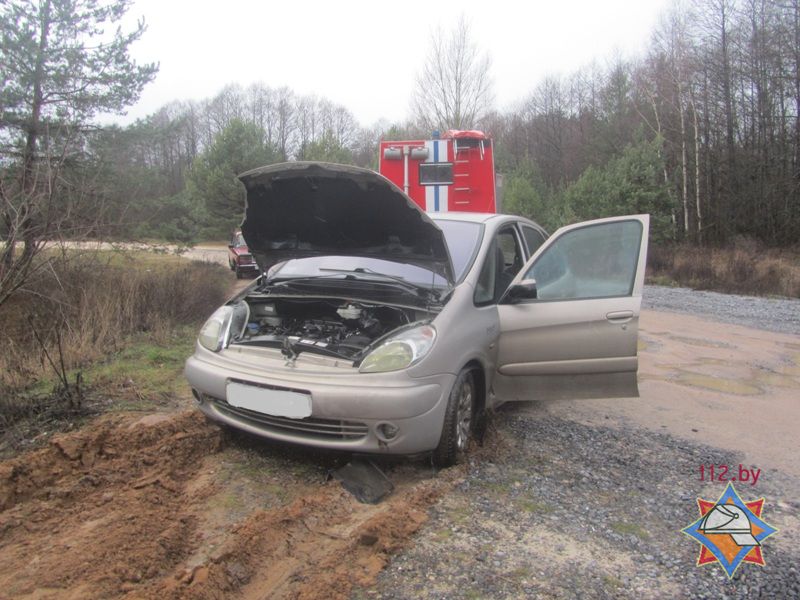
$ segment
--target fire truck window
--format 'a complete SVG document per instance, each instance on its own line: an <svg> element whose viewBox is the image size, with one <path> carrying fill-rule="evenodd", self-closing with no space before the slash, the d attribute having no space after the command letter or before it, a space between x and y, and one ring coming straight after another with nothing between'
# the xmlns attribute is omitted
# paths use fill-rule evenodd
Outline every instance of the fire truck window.
<svg viewBox="0 0 800 600"><path fill-rule="evenodd" d="M420 163L419 168L419 181L421 185L448 185L453 183L453 167L452 163Z"/></svg>
<svg viewBox="0 0 800 600"><path fill-rule="evenodd" d="M529 257L535 253L545 240L545 237L537 230L531 227L526 226L522 226L522 231L528 247Z"/></svg>

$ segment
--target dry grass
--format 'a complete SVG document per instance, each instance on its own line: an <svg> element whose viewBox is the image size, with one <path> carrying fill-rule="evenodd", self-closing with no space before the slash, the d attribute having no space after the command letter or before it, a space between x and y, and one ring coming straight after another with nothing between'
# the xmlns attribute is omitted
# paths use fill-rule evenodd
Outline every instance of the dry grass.
<svg viewBox="0 0 800 600"><path fill-rule="evenodd" d="M230 277L221 266L144 253L126 254L99 251L72 256L53 262L53 268L42 272L22 293L0 307L0 394L6 401L20 392L54 378L54 372L48 356L69 371L81 369L126 347L133 336L146 336L150 342L168 344L177 330L190 324L198 324L223 302L230 284Z"/></svg>
<svg viewBox="0 0 800 600"><path fill-rule="evenodd" d="M709 248L690 245L673 245L650 248L648 256L648 277L651 282L662 284L675 284L686 287L750 295L800 297L800 254L795 250L767 249L752 239L740 238L729 246L718 248Z"/></svg>

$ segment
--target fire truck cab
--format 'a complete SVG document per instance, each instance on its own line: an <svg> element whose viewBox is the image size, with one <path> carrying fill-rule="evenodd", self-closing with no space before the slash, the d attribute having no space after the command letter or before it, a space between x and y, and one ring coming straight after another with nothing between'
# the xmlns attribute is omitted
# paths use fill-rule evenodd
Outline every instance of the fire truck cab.
<svg viewBox="0 0 800 600"><path fill-rule="evenodd" d="M435 131L431 140L389 141L380 141L379 172L406 192L414 202L427 212L459 211L496 213L495 177L492 140L481 131L465 131L449 130L440 137Z"/></svg>

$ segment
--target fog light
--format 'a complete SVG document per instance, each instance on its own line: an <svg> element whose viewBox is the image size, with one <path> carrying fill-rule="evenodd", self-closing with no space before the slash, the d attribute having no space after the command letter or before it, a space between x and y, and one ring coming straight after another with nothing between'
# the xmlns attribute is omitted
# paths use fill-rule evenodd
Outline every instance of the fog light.
<svg viewBox="0 0 800 600"><path fill-rule="evenodd" d="M399 432L399 428L395 425L391 423L381 423L376 426L376 434L378 438L382 441L387 442L393 439L397 436Z"/></svg>

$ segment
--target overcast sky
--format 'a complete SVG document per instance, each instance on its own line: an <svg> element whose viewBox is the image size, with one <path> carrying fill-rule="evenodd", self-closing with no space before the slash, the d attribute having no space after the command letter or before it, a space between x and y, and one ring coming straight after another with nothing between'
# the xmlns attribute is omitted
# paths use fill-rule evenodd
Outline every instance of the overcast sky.
<svg viewBox="0 0 800 600"><path fill-rule="evenodd" d="M602 66L616 55L635 56L642 52L659 17L669 4L669 0L481 0L316 1L312 0L193 2L182 0L135 0L127 19L145 18L149 30L131 51L139 62L160 61L160 72L125 118L113 119L125 123L151 113L172 100L200 100L214 96L225 84L238 83L244 86L260 81L272 87L287 86L299 94L316 94L348 107L363 126L381 119L400 122L409 116L410 93L429 47L430 37L439 25L448 31L462 12L467 18L476 44L490 54L497 108L504 109L525 97L544 76L568 73L595 60Z"/></svg>

